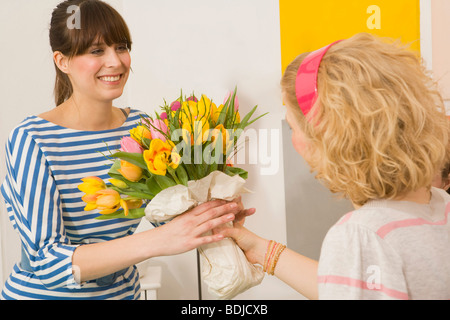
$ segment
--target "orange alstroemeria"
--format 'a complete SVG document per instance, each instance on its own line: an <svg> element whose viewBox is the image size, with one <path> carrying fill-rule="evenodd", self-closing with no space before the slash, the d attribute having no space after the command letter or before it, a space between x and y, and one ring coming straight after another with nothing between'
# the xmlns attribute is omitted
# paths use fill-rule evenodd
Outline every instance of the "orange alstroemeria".
<svg viewBox="0 0 450 320"><path fill-rule="evenodd" d="M130 181L135 182L139 181L142 178L143 174L143 169L131 163L121 159L120 164L120 169L117 170L123 177Z"/></svg>
<svg viewBox="0 0 450 320"><path fill-rule="evenodd" d="M143 156L148 168L151 173L158 175L165 175L168 167L176 169L181 159L178 153L172 151L174 146L170 141L163 141L159 139L152 139L149 150L145 150Z"/></svg>

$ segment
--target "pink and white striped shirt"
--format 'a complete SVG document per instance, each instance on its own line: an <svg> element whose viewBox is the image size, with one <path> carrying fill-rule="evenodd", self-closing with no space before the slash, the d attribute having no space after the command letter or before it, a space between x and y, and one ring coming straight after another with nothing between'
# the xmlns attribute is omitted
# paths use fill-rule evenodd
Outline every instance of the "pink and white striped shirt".
<svg viewBox="0 0 450 320"><path fill-rule="evenodd" d="M319 299L450 299L450 225L448 217L450 209L450 196L443 190L432 187L432 196L429 204L418 204L406 201L381 200L371 201L362 207L343 216L328 232L323 243L318 267Z"/></svg>

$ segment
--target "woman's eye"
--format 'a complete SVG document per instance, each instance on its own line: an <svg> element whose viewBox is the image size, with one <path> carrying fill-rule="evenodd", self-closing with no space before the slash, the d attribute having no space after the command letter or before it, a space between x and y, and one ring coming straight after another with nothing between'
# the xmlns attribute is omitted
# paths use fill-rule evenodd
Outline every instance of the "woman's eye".
<svg viewBox="0 0 450 320"><path fill-rule="evenodd" d="M103 52L103 50L101 49L94 49L96 50L92 50L91 53L91 54L98 55L102 54Z"/></svg>
<svg viewBox="0 0 450 320"><path fill-rule="evenodd" d="M116 50L121 52L128 51L128 49L127 45L120 45L118 46L117 46Z"/></svg>

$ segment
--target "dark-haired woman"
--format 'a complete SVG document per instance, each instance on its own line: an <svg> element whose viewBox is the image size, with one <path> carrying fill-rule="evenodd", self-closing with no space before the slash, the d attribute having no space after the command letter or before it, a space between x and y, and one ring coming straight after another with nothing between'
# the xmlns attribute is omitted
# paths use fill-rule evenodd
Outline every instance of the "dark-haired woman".
<svg viewBox="0 0 450 320"><path fill-rule="evenodd" d="M22 260L16 264L1 293L1 299L137 299L139 295L139 276L135 264L155 256L178 254L195 248L200 245L223 239L222 235L202 236L207 230L234 219L236 214L250 214L250 210L242 210L241 201L229 203L214 201L197 207L162 227L134 234L138 221L116 219L104 221L95 219L99 214L95 211L85 212L78 186L82 177L97 176L108 180L108 161L96 151L106 151L105 141L112 150L120 148L120 140L139 120L141 112L130 108L118 109L111 102L121 96L129 75L131 61L129 53L132 43L128 28L120 15L110 5L98 0L73 0L61 3L53 12L50 31L50 39L56 71L55 97L57 107L38 116L30 116L12 131L6 144L7 174L1 188L11 222L19 234L22 246ZM69 28L68 20L71 16L69 6L78 10L80 28Z"/></svg>

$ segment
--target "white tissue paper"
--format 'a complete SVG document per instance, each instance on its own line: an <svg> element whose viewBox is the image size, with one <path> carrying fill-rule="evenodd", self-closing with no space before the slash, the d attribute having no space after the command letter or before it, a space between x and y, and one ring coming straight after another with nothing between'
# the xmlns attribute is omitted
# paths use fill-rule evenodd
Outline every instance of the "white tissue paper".
<svg viewBox="0 0 450 320"><path fill-rule="evenodd" d="M260 283L264 277L264 273L261 267L251 264L246 258L243 252L232 239L225 239L219 242L201 246L198 250L201 258L201 270L202 278L208 287L208 291L219 299L231 299L240 293ZM206 177L199 180L188 182L188 186L178 185L165 189L155 196L145 209L147 219L156 225L167 222L195 206L214 199L221 199L230 201L249 191L244 187L245 181L238 174L232 177L220 171L214 171Z"/></svg>

